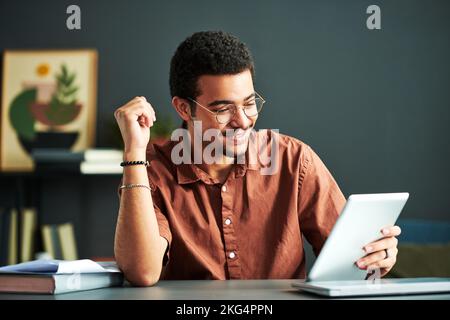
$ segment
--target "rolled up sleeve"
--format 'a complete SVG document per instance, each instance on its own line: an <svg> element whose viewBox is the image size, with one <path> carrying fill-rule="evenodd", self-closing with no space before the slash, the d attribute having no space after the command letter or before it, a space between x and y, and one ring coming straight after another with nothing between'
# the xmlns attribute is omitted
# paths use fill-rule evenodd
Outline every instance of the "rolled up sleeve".
<svg viewBox="0 0 450 320"><path fill-rule="evenodd" d="M160 236L166 239L168 243L168 246L165 253L163 260L163 266L167 265L169 261L170 248L172 240L172 234L170 228L169 223L166 216L163 212L163 202L160 195L159 190L154 186L156 185L151 184L153 204L156 217L158 224Z"/></svg>

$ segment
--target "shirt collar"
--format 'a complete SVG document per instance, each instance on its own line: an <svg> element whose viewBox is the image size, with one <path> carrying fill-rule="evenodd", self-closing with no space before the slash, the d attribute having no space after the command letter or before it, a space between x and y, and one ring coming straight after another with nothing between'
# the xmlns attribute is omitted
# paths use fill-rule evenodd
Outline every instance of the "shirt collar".
<svg viewBox="0 0 450 320"><path fill-rule="evenodd" d="M187 184L196 182L200 180L207 184L215 184L219 182L212 178L205 172L193 164L180 164L176 165L177 177L177 182L180 184ZM236 164L234 168L234 174L236 179L245 175L247 170L258 170L261 168L261 164L259 162L253 163L249 163L248 158L248 149L246 155L246 162L243 164Z"/></svg>
<svg viewBox="0 0 450 320"><path fill-rule="evenodd" d="M177 180L178 184L186 184L193 183L199 180L200 180L200 178L196 172L195 172L192 164L178 164L180 165L176 165L177 175Z"/></svg>

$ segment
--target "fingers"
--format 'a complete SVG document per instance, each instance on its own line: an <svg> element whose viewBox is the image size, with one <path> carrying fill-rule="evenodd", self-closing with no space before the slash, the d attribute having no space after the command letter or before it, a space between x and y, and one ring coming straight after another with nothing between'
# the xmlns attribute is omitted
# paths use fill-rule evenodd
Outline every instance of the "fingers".
<svg viewBox="0 0 450 320"><path fill-rule="evenodd" d="M383 269L390 269L395 265L396 261L396 255L393 255L386 259L380 260L372 263L366 266L366 269L371 270L378 269L376 268Z"/></svg>
<svg viewBox="0 0 450 320"><path fill-rule="evenodd" d="M144 97L138 96L131 100L126 104L115 111L114 116L118 119L125 118L129 121L138 121L141 126L146 126L151 127L156 120L156 115L154 110Z"/></svg>
<svg viewBox="0 0 450 320"><path fill-rule="evenodd" d="M366 256L365 257L358 260L357 262L357 266L361 269L366 269L368 265L370 265L374 263L385 259L386 257L385 251L383 250L384 251L379 251Z"/></svg>
<svg viewBox="0 0 450 320"><path fill-rule="evenodd" d="M381 233L385 236L391 236L395 237L400 235L401 233L401 228L398 226L393 226L391 227L386 227L381 230Z"/></svg>
<svg viewBox="0 0 450 320"><path fill-rule="evenodd" d="M140 102L140 101L147 102L146 98L142 96L136 96L136 97L130 100L118 109L128 108L130 106Z"/></svg>
<svg viewBox="0 0 450 320"><path fill-rule="evenodd" d="M388 270L392 268L396 262L396 258L398 253L397 245L399 241L395 237L401 234L401 229L397 226L390 227L386 227L381 230L381 232L384 238L369 244L362 249L368 254L366 256L360 259L356 262L357 266L361 269L367 269L372 270L378 268L384 270ZM386 258L386 249L389 250L389 256L390 257Z"/></svg>
<svg viewBox="0 0 450 320"><path fill-rule="evenodd" d="M138 121L141 126L145 126L150 127L153 125L154 120L154 116L153 112L149 109L149 103L140 101L135 104L129 107L129 112L133 112L137 118Z"/></svg>
<svg viewBox="0 0 450 320"><path fill-rule="evenodd" d="M150 127L152 126L152 122L149 120L148 116L144 117L145 116L139 116L138 118L138 122L141 127Z"/></svg>
<svg viewBox="0 0 450 320"><path fill-rule="evenodd" d="M152 116L152 121L155 122L156 120L156 115L155 111L149 102L147 102L146 98L143 96L139 96L134 99L137 99L138 103L143 103L146 108L147 106L149 111Z"/></svg>
<svg viewBox="0 0 450 320"><path fill-rule="evenodd" d="M378 251L382 251L382 250L396 247L398 243L398 240L394 237L387 237L389 238L384 238L375 242L369 244L364 247L363 249L366 253L370 253Z"/></svg>
<svg viewBox="0 0 450 320"><path fill-rule="evenodd" d="M387 265L391 265L395 264L396 258L398 251L398 249L394 247L389 249L389 258L386 259L386 254L385 250L375 252L366 256L362 258L357 261L357 266L361 269L367 269L372 266L376 267L378 265L382 266L383 268Z"/></svg>
<svg viewBox="0 0 450 320"><path fill-rule="evenodd" d="M141 125L151 126L153 122L154 116L148 108L144 104L139 102L140 103L129 104L131 105L124 106L118 109L114 114L117 120L121 122L123 121L128 123L132 123L136 121Z"/></svg>
<svg viewBox="0 0 450 320"><path fill-rule="evenodd" d="M142 106L147 110L150 115L150 117L149 119L153 122L157 121L156 120L156 114L154 110L149 102L147 102L146 98L142 96L137 96L133 100L129 101L132 103L129 106L129 107Z"/></svg>

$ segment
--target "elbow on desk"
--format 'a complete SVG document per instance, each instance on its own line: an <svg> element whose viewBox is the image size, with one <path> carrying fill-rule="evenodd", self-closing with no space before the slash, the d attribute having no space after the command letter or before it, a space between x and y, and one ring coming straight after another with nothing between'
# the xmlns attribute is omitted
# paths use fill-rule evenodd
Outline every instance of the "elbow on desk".
<svg viewBox="0 0 450 320"><path fill-rule="evenodd" d="M127 278L127 279L133 286L140 287L150 287L156 285L159 280L159 277L155 277L150 275L140 275L134 278Z"/></svg>
<svg viewBox="0 0 450 320"><path fill-rule="evenodd" d="M144 272L137 270L123 270L125 278L129 281L131 285L139 287L148 287L156 285L159 280L160 276L160 273Z"/></svg>
<svg viewBox="0 0 450 320"><path fill-rule="evenodd" d="M161 273L161 269L157 270L159 268L154 268L156 270L151 270L152 268L144 268L133 266L129 266L122 264L118 260L118 265L127 281L130 282L131 285L141 287L147 287L155 285L159 280Z"/></svg>

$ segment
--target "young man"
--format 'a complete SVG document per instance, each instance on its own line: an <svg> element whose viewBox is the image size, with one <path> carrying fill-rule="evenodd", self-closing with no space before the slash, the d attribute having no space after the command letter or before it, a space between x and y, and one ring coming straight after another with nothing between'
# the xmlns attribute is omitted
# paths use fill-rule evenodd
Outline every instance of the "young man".
<svg viewBox="0 0 450 320"><path fill-rule="evenodd" d="M174 150L179 142L170 141L163 146L148 145L151 127L156 119L155 111L145 97L136 97L114 112L125 144L124 161L142 161L137 165L125 165L120 192L120 205L115 242L115 256L118 264L132 284L142 286L154 285L159 279L216 279L305 278L305 264L302 235L311 243L316 254L320 251L345 203L345 198L325 165L308 145L294 138L276 133L268 134L267 146L276 141L276 147L270 150L277 161L277 169L262 175L263 165L259 162L241 162L236 159L249 159L249 138L264 101L253 86L254 64L248 48L236 38L223 32L199 32L186 39L177 49L171 61L170 84L173 105L184 122L190 137L191 159L198 148L204 149L207 143L195 144L195 140L213 128L219 133L214 141L219 142L223 153L216 162L179 163ZM384 276L396 262L398 226L382 229L384 238L365 247L367 255L357 263L360 268L379 268Z"/></svg>

